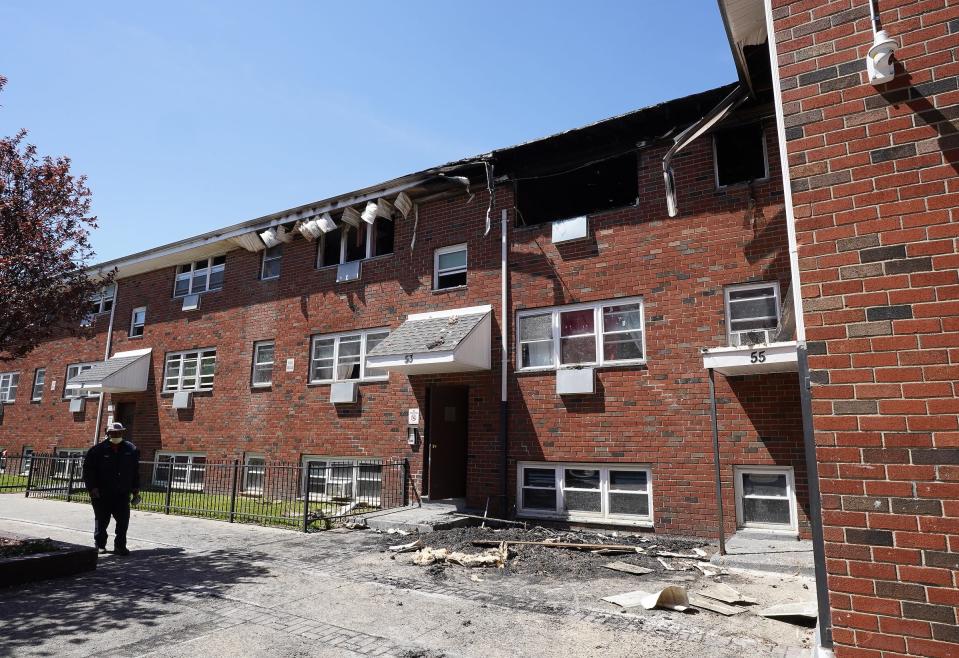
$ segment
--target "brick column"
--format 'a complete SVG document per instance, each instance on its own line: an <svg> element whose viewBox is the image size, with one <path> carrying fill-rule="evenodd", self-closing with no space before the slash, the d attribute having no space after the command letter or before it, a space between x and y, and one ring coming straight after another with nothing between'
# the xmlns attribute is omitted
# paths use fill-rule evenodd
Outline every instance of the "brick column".
<svg viewBox="0 0 959 658"><path fill-rule="evenodd" d="M882 26L899 44L896 80L876 88L868 82L864 59L873 39L868 0L773 0L790 170L793 188L813 389L814 421L822 486L826 550L837 656L844 657L959 656L957 621L959 558L959 254L956 249L959 224L959 4L954 0L878 0Z"/></svg>

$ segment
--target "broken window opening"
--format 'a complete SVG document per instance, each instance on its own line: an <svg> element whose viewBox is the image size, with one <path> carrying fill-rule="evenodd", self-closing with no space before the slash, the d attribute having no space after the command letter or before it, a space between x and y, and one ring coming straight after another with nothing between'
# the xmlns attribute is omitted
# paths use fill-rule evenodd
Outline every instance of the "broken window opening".
<svg viewBox="0 0 959 658"><path fill-rule="evenodd" d="M637 153L631 152L561 173L517 181L517 207L525 225L533 225L583 215L587 215L623 207L635 205L639 197Z"/></svg>
<svg viewBox="0 0 959 658"><path fill-rule="evenodd" d="M767 155L763 128L760 122L748 125L734 127L715 132L713 137L715 177L717 188L768 178Z"/></svg>

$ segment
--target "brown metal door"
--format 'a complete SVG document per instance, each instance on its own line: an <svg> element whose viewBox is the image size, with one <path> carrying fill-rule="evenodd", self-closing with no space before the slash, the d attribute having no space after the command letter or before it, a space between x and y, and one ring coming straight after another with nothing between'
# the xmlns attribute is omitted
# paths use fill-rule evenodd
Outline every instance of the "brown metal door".
<svg viewBox="0 0 959 658"><path fill-rule="evenodd" d="M430 389L429 413L427 435L429 442L429 496L431 500L465 497L466 493L467 444L468 412L468 387L437 386Z"/></svg>

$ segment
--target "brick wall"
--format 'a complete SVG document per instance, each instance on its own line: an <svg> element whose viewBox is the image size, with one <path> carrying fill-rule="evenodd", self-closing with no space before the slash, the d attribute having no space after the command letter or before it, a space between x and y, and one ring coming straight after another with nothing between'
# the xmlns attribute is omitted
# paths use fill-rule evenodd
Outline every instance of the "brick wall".
<svg viewBox="0 0 959 658"><path fill-rule="evenodd" d="M487 197L478 192L470 203L463 196L422 205L414 252L409 249L413 221L397 221L396 254L364 262L361 281L335 285L333 269L315 269L315 245L299 239L284 247L280 279L259 282L260 256L237 249L228 253L223 291L204 295L199 312L182 312L180 300L171 299L173 267L120 281L113 351L153 346L151 388L143 394L110 396L109 403L135 402L135 438L147 458L159 450L205 451L210 461L233 459L253 451L271 460L298 461L303 454L410 459L418 485L422 485L422 451L406 445L406 409L425 408L430 384L467 384L470 388L468 502L479 507L500 502L502 447L499 440L500 328L499 224L483 237ZM776 279L785 293L789 277L780 182L776 179L715 190L710 139L699 140L678 158L675 165L681 216L668 219L661 170L662 147L641 155L639 205L590 217L590 239L559 247L551 243L549 225L510 229L511 310L642 295L646 305L648 365L600 369L597 395L563 399L556 395L554 374L514 373L515 353L510 350L510 496L515 490L515 463L519 460L643 463L652 465L656 530L685 534L713 535L716 515L708 383L700 348L725 345L723 286ZM493 371L474 374L408 377L394 374L387 383L361 383L359 404L335 407L329 403L329 387L307 385L310 334L397 325L411 312L493 304ZM808 533L798 396L795 374L717 380L727 533L735 531L734 465L776 465L793 466L800 493L800 531ZM96 404L89 404L85 421L72 418L60 396L67 363L102 358L107 318L101 317L98 338L81 343L69 338L50 342L13 366L28 379L41 364L61 387L38 404L28 404L25 385L0 428L0 444L16 453L24 443L38 450L89 445ZM173 411L169 394L159 394L165 352L216 346L217 366L213 393L196 394L192 411ZM467 289L434 293L431 287L434 248L468 241L470 271ZM250 390L252 343L266 338L277 342L272 388ZM131 310L147 305L147 322L143 338L127 337ZM493 217L514 204L509 186L498 189ZM776 163L775 132L767 121L768 157ZM295 358L295 371L285 373L285 359ZM511 344L515 333L512 310L508 322Z"/></svg>
<svg viewBox="0 0 959 658"><path fill-rule="evenodd" d="M867 0L773 0L789 157L794 196L814 399L815 428L822 482L826 552L837 656L959 656L957 623L959 556L959 422L956 383L959 378L959 279L955 237L959 236L959 61L959 3L945 0L879 0L882 27L899 42L896 80L876 88L868 83L863 59L873 40Z"/></svg>

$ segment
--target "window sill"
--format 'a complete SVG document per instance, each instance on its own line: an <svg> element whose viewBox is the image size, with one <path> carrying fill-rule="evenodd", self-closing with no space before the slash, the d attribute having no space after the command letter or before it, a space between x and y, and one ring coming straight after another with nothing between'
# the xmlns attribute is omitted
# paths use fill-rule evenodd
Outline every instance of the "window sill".
<svg viewBox="0 0 959 658"><path fill-rule="evenodd" d="M252 391L265 391L272 390L273 386L271 382L267 384L254 384L250 387Z"/></svg>
<svg viewBox="0 0 959 658"><path fill-rule="evenodd" d="M311 381L307 383L307 387L314 387L331 386L332 384L343 383L369 384L382 383L386 383L390 380L387 376L380 378L373 378L350 380L329 380Z"/></svg>
<svg viewBox="0 0 959 658"><path fill-rule="evenodd" d="M469 287L466 285L462 285L458 286L453 286L448 288L434 289L430 290L433 295L445 293L465 291Z"/></svg>
<svg viewBox="0 0 959 658"><path fill-rule="evenodd" d="M160 393L161 397L171 397L177 393L212 393L214 389L210 388L205 389L196 389L174 390L165 390Z"/></svg>
<svg viewBox="0 0 959 658"><path fill-rule="evenodd" d="M317 271L334 270L341 265L343 265L354 262L359 262L363 263L381 260L394 256L396 252L390 252L392 253L378 255L347 262L327 265L316 265L314 269Z"/></svg>
<svg viewBox="0 0 959 658"><path fill-rule="evenodd" d="M616 525L646 528L654 528L654 522L652 518L646 517L629 518L620 516L603 517L596 515L571 513L565 514L532 511L520 509L517 513L517 518L539 519L603 525Z"/></svg>
<svg viewBox="0 0 959 658"><path fill-rule="evenodd" d="M200 295L201 297L210 294L214 294L222 292L223 288L213 290L208 290L203 292L195 293L190 293L183 295L175 295L170 299L173 301L182 301L184 298L194 294Z"/></svg>
<svg viewBox="0 0 959 658"><path fill-rule="evenodd" d="M144 338L144 335L140 334L142 335L135 335L137 336L129 335L126 337L130 340L139 340Z"/></svg>
<svg viewBox="0 0 959 658"><path fill-rule="evenodd" d="M519 368L515 369L515 374L520 375L547 374L556 372L560 370L570 370L588 368L592 368L596 370L617 369L633 368L648 369L648 362L644 360L642 361L609 363L599 364L586 364L557 367Z"/></svg>

